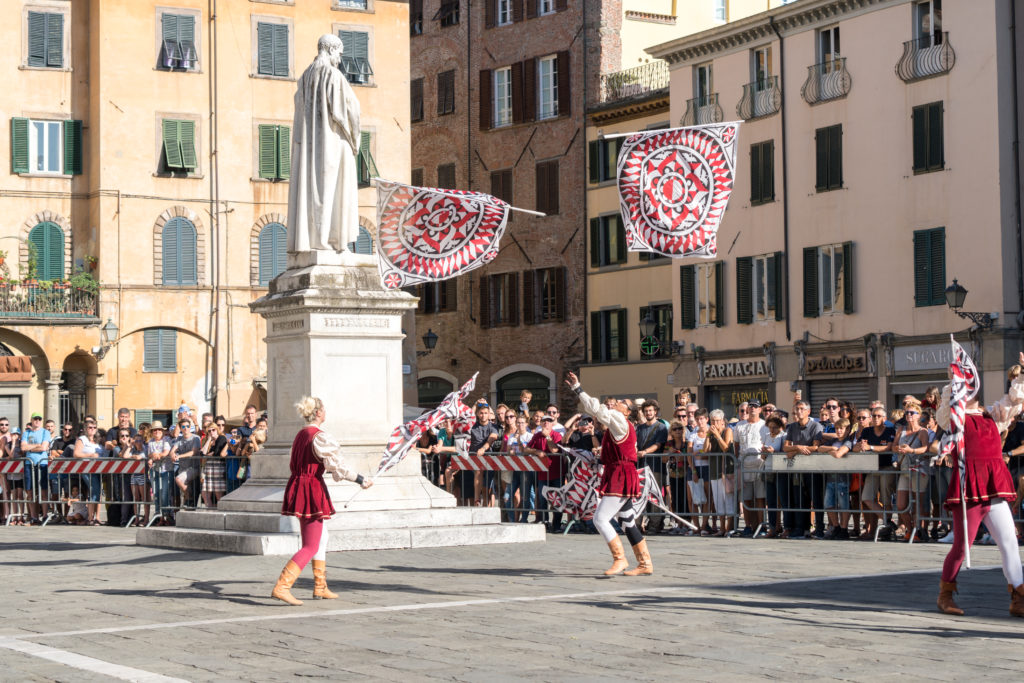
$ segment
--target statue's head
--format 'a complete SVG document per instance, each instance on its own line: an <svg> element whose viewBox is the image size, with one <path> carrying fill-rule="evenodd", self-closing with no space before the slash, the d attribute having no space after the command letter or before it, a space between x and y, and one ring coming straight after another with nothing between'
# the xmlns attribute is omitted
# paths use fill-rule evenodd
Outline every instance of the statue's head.
<svg viewBox="0 0 1024 683"><path fill-rule="evenodd" d="M340 38L333 34L323 34L318 41L318 50L320 55L327 57L333 66L337 67L340 63L341 58L343 51L343 44Z"/></svg>

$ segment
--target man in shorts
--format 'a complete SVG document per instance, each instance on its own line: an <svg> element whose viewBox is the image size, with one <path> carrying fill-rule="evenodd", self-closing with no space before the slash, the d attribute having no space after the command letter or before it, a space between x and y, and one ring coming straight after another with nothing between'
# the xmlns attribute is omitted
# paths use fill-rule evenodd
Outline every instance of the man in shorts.
<svg viewBox="0 0 1024 683"><path fill-rule="evenodd" d="M891 445L895 435L894 427L886 425L887 417L884 406L874 404L870 410L860 409L856 412L859 429L852 451L857 452L873 451L878 453L878 473L866 475L861 496L863 507L881 513L887 508L892 511L892 497L896 487L898 474L893 464ZM866 529L860 538L864 540L874 538L876 528L880 521L889 515L877 515L865 514ZM880 537L889 537L892 533L892 527L887 525L880 533Z"/></svg>
<svg viewBox="0 0 1024 683"><path fill-rule="evenodd" d="M736 424L733 429L735 438L734 445L743 470L742 483L743 512L745 527L741 535L751 537L761 522L760 514L765 502L765 484L763 475L760 471L761 467L761 453L763 446L763 433L766 429L765 423L760 417L761 404L757 398L746 402L746 419Z"/></svg>
<svg viewBox="0 0 1024 683"><path fill-rule="evenodd" d="M181 503L183 507L187 505L194 506L198 486L193 486L190 493L188 484L193 481L198 481L200 466L199 452L201 447L201 443L199 437L193 434L193 425L191 419L184 417L179 422L180 435L171 446L171 455L174 462L178 463L178 472L175 478L176 483L181 492Z"/></svg>

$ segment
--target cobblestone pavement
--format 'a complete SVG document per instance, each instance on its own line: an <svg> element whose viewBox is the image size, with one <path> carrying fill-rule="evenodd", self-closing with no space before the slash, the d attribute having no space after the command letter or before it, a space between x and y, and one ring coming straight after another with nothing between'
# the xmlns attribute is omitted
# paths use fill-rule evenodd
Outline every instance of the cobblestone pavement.
<svg viewBox="0 0 1024 683"><path fill-rule="evenodd" d="M899 678L950 680L1016 677L1024 666L1023 621L1007 616L1008 598L995 547L977 547L973 554L975 569L962 573L959 600L970 616L954 619L938 613L934 606L945 545L657 537L649 540L657 574L651 577L601 577L610 555L598 536L550 537L541 544L329 554L328 581L342 598L290 608L267 597L285 559L174 551L137 547L130 532L116 528L0 528L3 597L0 601L0 681L184 680L353 680L558 681L812 679L881 681ZM293 591L302 600L311 594L312 578L308 568Z"/></svg>

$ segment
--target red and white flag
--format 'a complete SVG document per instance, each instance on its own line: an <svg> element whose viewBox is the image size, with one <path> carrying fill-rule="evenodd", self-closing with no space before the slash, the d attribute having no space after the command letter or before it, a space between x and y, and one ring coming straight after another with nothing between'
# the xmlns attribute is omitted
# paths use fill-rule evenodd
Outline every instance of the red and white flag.
<svg viewBox="0 0 1024 683"><path fill-rule="evenodd" d="M395 182L377 179L378 203L378 267L384 288L394 290L421 283L442 281L465 273L486 264L497 257L501 238L506 228L510 207L506 202L484 193L412 186Z"/></svg>
<svg viewBox="0 0 1024 683"><path fill-rule="evenodd" d="M617 170L621 212L629 251L656 253L670 257L714 257L717 252L717 233L733 187L739 121L632 134L626 139L619 152Z"/></svg>

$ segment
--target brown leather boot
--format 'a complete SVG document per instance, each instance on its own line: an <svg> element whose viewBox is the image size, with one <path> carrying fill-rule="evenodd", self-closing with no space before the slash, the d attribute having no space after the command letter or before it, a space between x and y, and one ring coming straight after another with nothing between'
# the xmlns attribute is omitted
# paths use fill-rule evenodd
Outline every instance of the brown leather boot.
<svg viewBox="0 0 1024 683"><path fill-rule="evenodd" d="M314 578L314 584L313 599L335 599L339 597L337 594L329 590L326 582L325 571L326 565L325 561L313 560L312 563Z"/></svg>
<svg viewBox="0 0 1024 683"><path fill-rule="evenodd" d="M278 599L292 606L298 606L304 604L292 595L290 589L301 573L301 569L294 561L289 560L282 571L275 587L272 592L271 597Z"/></svg>
<svg viewBox="0 0 1024 683"><path fill-rule="evenodd" d="M628 567L622 543L617 535L608 545L613 557L613 565L603 573L607 576L612 576L620 573Z"/></svg>
<svg viewBox="0 0 1024 683"><path fill-rule="evenodd" d="M1011 603L1009 609L1009 613L1013 616L1020 617L1024 617L1024 584L1013 587L1008 585L1008 591L1011 596Z"/></svg>
<svg viewBox="0 0 1024 683"><path fill-rule="evenodd" d="M957 586L956 582L946 582L940 580L940 592L937 601L937 606L940 611L946 614L961 616L964 615L964 611L956 604L953 597L953 593L957 591Z"/></svg>
<svg viewBox="0 0 1024 683"><path fill-rule="evenodd" d="M638 563L637 567L631 570L625 571L624 575L628 576L649 575L653 574L653 566L645 539L632 546Z"/></svg>

